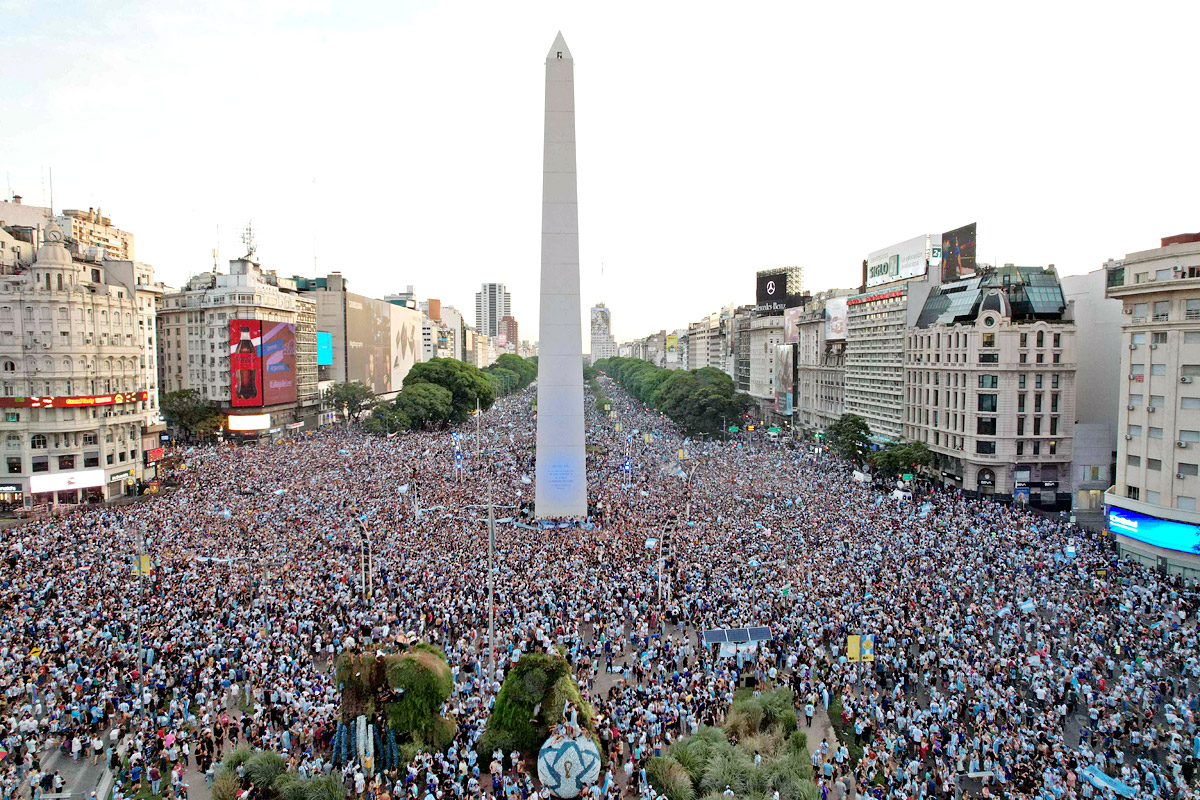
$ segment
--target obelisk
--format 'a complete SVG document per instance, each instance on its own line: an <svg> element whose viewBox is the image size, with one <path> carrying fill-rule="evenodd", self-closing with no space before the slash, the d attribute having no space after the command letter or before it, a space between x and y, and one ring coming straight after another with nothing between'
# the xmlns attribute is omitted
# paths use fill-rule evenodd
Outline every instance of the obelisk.
<svg viewBox="0 0 1200 800"><path fill-rule="evenodd" d="M583 383L573 68L573 59L560 31L546 59L545 110L538 367L535 508L537 517L584 517L587 512L587 493Z"/></svg>

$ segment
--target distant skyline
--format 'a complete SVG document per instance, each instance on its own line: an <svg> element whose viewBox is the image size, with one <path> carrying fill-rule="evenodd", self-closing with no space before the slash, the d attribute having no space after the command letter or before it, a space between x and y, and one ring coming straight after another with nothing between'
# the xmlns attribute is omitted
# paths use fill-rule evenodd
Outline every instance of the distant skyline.
<svg viewBox="0 0 1200 800"><path fill-rule="evenodd" d="M1200 229L1194 133L1199 128L1192 39L1200 23L1200 5L1185 2L1088 8L1025 1L984 8L952 3L822 5L765 2L735 9L717 3L336 3L331 0L162 4L116 0L105 4L0 0L0 105L7 113L0 139L1 186L40 206L49 202L48 169L53 168L56 209L98 207L136 237L136 255L172 286L210 267L219 243L221 265L242 254L241 232L252 220L263 266L286 276L342 272L353 292L381 296L415 285L419 298L437 297L472 318L474 294L483 281L505 282L526 339L537 329L544 56L560 28L575 55L582 307L607 304L618 341L684 326L726 304L752 302L756 270L800 264L808 290L853 286L868 251L977 220L981 262L1056 266L1063 275L1095 270L1107 258L1158 246L1159 237Z"/></svg>

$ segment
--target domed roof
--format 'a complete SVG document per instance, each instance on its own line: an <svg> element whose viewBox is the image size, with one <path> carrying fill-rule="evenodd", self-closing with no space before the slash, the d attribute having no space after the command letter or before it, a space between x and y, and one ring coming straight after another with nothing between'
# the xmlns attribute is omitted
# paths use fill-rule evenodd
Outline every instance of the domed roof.
<svg viewBox="0 0 1200 800"><path fill-rule="evenodd" d="M71 255L63 244L64 234L57 224L52 221L46 227L43 244L37 251L35 263L37 266L72 265Z"/></svg>

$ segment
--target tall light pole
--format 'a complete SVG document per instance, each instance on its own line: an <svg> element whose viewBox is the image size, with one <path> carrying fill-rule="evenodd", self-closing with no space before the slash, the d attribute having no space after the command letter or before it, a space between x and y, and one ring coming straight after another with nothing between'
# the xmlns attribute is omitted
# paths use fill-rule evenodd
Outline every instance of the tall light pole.
<svg viewBox="0 0 1200 800"><path fill-rule="evenodd" d="M488 635L489 657L489 671L488 682L494 681L495 671L495 656L496 648L494 640L495 634L495 607L494 594L495 586L494 563L495 529L494 507L492 497L492 474L489 469L488 478L488 580L489 602L489 631Z"/></svg>

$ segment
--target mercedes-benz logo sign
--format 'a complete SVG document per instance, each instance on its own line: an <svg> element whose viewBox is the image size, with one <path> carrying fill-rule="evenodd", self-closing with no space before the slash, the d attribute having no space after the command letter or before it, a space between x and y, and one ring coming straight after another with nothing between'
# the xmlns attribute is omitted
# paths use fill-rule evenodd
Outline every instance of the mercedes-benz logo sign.
<svg viewBox="0 0 1200 800"><path fill-rule="evenodd" d="M767 293L772 296L775 292L775 282L772 280L767 283Z"/></svg>

